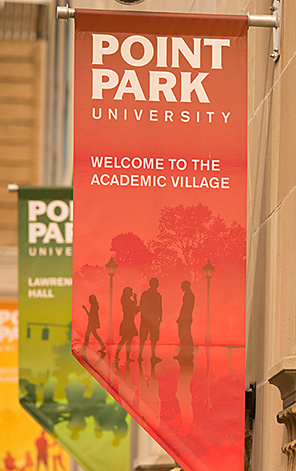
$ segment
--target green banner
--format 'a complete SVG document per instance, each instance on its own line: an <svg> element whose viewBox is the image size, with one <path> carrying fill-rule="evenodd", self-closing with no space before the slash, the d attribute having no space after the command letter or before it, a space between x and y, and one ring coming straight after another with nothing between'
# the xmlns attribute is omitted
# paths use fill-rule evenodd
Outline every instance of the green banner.
<svg viewBox="0 0 296 471"><path fill-rule="evenodd" d="M23 188L19 190L19 341L20 401L23 407L54 437L85 470L95 471L104 470L128 471L130 455L130 419L125 411L80 365L71 354L70 338L71 330L72 262L72 232L73 210L71 188Z"/></svg>

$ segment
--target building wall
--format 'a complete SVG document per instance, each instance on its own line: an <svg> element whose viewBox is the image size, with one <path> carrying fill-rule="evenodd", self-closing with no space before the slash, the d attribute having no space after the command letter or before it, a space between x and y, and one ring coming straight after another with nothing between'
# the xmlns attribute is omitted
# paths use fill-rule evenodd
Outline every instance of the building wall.
<svg viewBox="0 0 296 471"><path fill-rule="evenodd" d="M54 136L54 120L58 129L64 129L60 123L64 118L55 119L56 102L60 102L59 107L63 108L63 100L56 100L53 91L55 87L55 67L58 60L65 65L65 60L55 54L55 43L62 44L56 33L55 2L39 5L37 1L30 2L30 0L23 2L9 0L0 2L0 297L5 298L17 297L17 193L9 193L7 188L9 184L25 185L26 186L53 183L53 165L58 159L57 146L63 150L63 142L52 145L59 140L59 136ZM60 28L64 34L65 26ZM57 184L62 184L60 178ZM62 168L58 171L62 173Z"/></svg>
<svg viewBox="0 0 296 471"><path fill-rule="evenodd" d="M295 227L296 194L295 190L296 168L293 152L295 145L295 96L294 92L296 65L295 59L296 45L294 28L291 19L295 13L291 1L282 1L281 54L279 62L275 63L269 57L272 47L272 31L257 29L250 30L249 41L249 176L248 229L247 353L247 380L257 382L257 408L253 439L252 470L286 469L286 458L280 449L288 440L285 426L277 423L276 415L283 407L278 388L268 383L271 368L285 357L295 355L295 243L294 239ZM248 8L255 13L268 13L270 2L261 0L249 2Z"/></svg>
<svg viewBox="0 0 296 471"><path fill-rule="evenodd" d="M42 107L41 103L42 95L41 91L42 85L42 64L44 53L44 41L37 41L0 40L0 297L13 298L17 297L17 194L8 192L7 185L13 183L21 185L36 185L40 183L41 148L42 132Z"/></svg>
<svg viewBox="0 0 296 471"><path fill-rule="evenodd" d="M17 240L17 194L8 194L7 187L8 183L17 183L21 185L38 184L40 180L39 175L41 127L41 109L40 104L41 94L40 90L41 84L41 61L43 49L43 42L8 41L2 40L0 44L0 180L0 246L16 246Z"/></svg>
<svg viewBox="0 0 296 471"><path fill-rule="evenodd" d="M295 275L296 259L295 243L296 207L296 164L293 151L296 143L295 91L296 63L296 34L292 19L295 15L295 5L288 1L282 1L280 59L275 63L269 56L272 51L272 30L263 28L250 28L248 36L248 65L249 69L248 86L248 245L246 386L255 381L257 386L256 416L253 426L253 435L251 461L251 469L255 471L286 470L287 466L287 459L280 448L288 442L288 435L284 425L277 423L277 413L284 409L279 389L269 383L272 368L285 357L294 357L296 348L295 323L296 301ZM270 14L271 0L227 0L221 1L217 0L216 5L216 13L257 14Z"/></svg>

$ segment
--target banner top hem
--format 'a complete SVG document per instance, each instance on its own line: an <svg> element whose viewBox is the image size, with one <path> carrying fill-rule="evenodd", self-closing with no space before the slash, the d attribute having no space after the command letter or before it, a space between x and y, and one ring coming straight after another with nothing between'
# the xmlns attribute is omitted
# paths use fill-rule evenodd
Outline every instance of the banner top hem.
<svg viewBox="0 0 296 471"><path fill-rule="evenodd" d="M75 24L76 31L108 32L127 33L158 34L162 36L169 35L203 35L219 37L246 37L248 26L248 15L225 15L168 13L152 12L128 12L105 10L76 9ZM123 22L123 14L125 17Z"/></svg>

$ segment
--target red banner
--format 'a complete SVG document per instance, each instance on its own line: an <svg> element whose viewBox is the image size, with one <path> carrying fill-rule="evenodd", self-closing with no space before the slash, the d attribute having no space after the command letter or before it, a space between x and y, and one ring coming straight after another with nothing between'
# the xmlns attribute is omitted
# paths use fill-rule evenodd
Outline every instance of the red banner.
<svg viewBox="0 0 296 471"><path fill-rule="evenodd" d="M77 10L76 15L75 116L73 287L73 325L72 346L75 357L171 455L186 470L243 471L244 436L245 257L246 245L246 43L247 17L109 12Z"/></svg>

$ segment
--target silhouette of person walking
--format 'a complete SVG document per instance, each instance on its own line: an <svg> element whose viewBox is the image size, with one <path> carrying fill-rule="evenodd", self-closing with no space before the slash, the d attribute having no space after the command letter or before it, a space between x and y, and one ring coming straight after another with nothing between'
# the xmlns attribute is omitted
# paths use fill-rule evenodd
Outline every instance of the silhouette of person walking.
<svg viewBox="0 0 296 471"><path fill-rule="evenodd" d="M39 470L40 464L42 464L42 462L47 470L48 466L48 449L49 445L45 437L45 431L43 430L40 437L36 440L35 444L37 449L37 471Z"/></svg>
<svg viewBox="0 0 296 471"><path fill-rule="evenodd" d="M123 311L123 319L120 325L120 331L121 339L118 345L116 354L115 359L118 360L119 358L119 354L125 343L126 343L126 362L133 361L130 357L131 346L132 342L134 336L139 335L134 321L136 314L140 311L140 307L137 304L137 296L130 287L125 287L121 299L121 303Z"/></svg>
<svg viewBox="0 0 296 471"><path fill-rule="evenodd" d="M192 314L194 307L195 301L195 297L191 289L191 284L187 279L181 283L181 288L184 293L183 300L179 316L177 320L178 328L178 333L180 341L180 350L178 355L173 358L180 359L184 358L188 359L193 359L193 340L191 332L192 319Z"/></svg>
<svg viewBox="0 0 296 471"><path fill-rule="evenodd" d="M143 361L142 354L145 341L150 333L151 351L151 362L155 363L162 360L155 355L156 348L156 344L159 339L159 330L162 319L162 296L157 290L159 286L159 282L157 278L152 278L149 282L150 288L142 293L140 301L141 318L140 331L140 338L139 361Z"/></svg>
<svg viewBox="0 0 296 471"><path fill-rule="evenodd" d="M84 304L82 307L86 312L88 316L88 321L87 330L86 330L84 343L81 349L82 352L84 352L89 342L89 339L91 332L97 341L101 344L101 352L107 349L106 348L105 344L97 333L97 329L100 328L100 324L98 312L99 310L99 305L96 296L92 294L89 296L90 310L88 311Z"/></svg>

